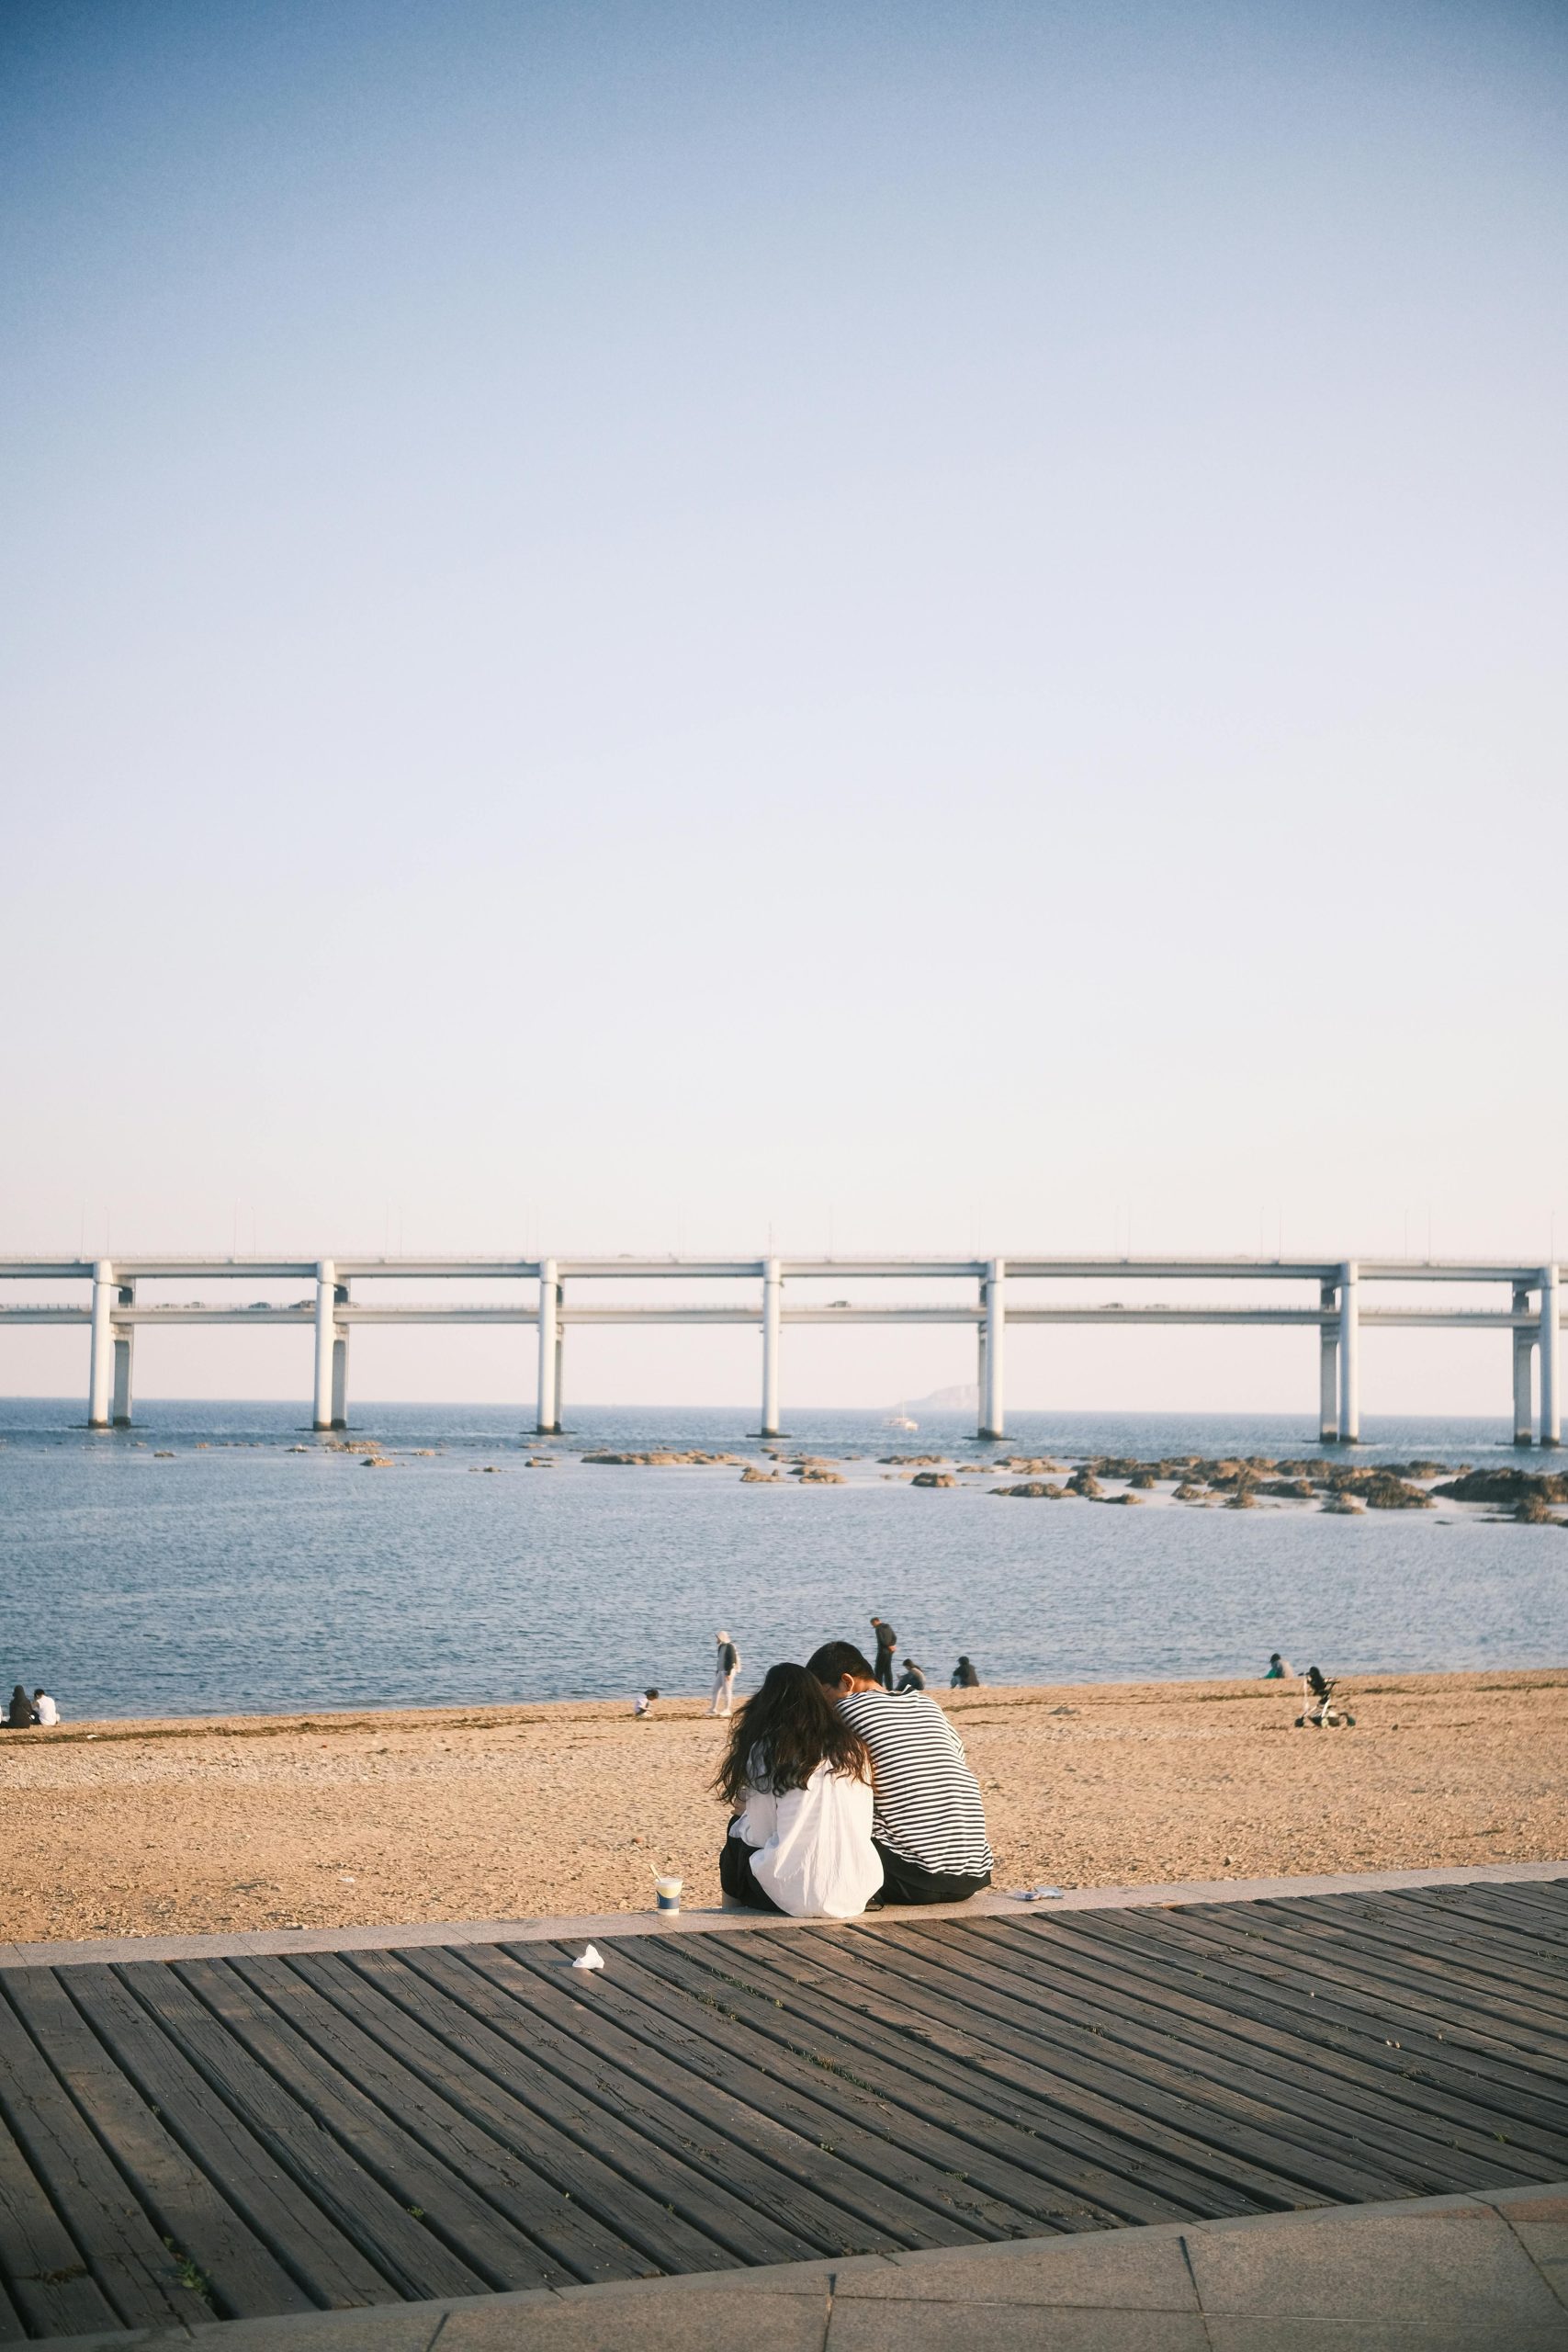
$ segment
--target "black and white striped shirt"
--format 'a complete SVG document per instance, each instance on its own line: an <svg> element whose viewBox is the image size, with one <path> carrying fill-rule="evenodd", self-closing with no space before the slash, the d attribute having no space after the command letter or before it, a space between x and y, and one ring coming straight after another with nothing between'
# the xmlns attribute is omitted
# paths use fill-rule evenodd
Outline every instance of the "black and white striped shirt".
<svg viewBox="0 0 1568 2352"><path fill-rule="evenodd" d="M984 1877L993 1867L978 1784L958 1736L935 1702L923 1691L856 1690L837 1702L840 1717L859 1734L870 1753L874 1776L874 1838L901 1858L934 1873Z"/></svg>

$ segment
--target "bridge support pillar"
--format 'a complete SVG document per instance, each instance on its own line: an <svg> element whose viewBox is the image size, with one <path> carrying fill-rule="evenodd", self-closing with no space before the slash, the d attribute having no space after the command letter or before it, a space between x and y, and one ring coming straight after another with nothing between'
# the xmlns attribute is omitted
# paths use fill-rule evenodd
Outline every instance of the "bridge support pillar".
<svg viewBox="0 0 1568 2352"><path fill-rule="evenodd" d="M1538 1333L1527 1328L1517 1326L1513 1331L1513 1442L1516 1446L1529 1446L1533 1442L1533 1358ZM1517 1317L1529 1313L1529 1288L1517 1285L1513 1291L1512 1310Z"/></svg>
<svg viewBox="0 0 1568 2352"><path fill-rule="evenodd" d="M540 1261L537 1333L538 1357L536 1434L558 1435L559 1429L558 1385L560 1364L558 1305L559 1288L554 1258Z"/></svg>
<svg viewBox="0 0 1568 2352"><path fill-rule="evenodd" d="M564 1304L564 1283L558 1281L557 1291L557 1318L556 1329L554 1399L556 1426L560 1429L564 1409L564 1323L560 1311Z"/></svg>
<svg viewBox="0 0 1568 2352"><path fill-rule="evenodd" d="M1006 1261L998 1257L990 1261L983 1286L984 1320L981 1326L984 1351L981 1377L981 1408L978 1435L983 1439L1001 1439L1005 1434L1004 1352Z"/></svg>
<svg viewBox="0 0 1568 2352"><path fill-rule="evenodd" d="M1349 1444L1359 1442L1359 1267L1353 1260L1341 1265L1339 1287L1339 1441Z"/></svg>
<svg viewBox="0 0 1568 2352"><path fill-rule="evenodd" d="M1554 1261L1542 1269L1540 1295L1540 1442L1544 1446L1561 1443L1561 1357L1559 1268Z"/></svg>
<svg viewBox="0 0 1568 2352"><path fill-rule="evenodd" d="M337 1335L335 1317L337 1293L334 1262L329 1259L318 1262L314 1330L315 1340L312 1427L317 1431L331 1430L334 1419L334 1362Z"/></svg>
<svg viewBox="0 0 1568 2352"><path fill-rule="evenodd" d="M331 1423L334 1430L345 1429L347 1425L347 1394L349 1351L349 1335L346 1329L335 1327L333 1335L331 1394ZM338 1293L336 1303L346 1303L346 1284Z"/></svg>
<svg viewBox="0 0 1568 2352"><path fill-rule="evenodd" d="M772 1256L764 1261L762 1305L762 1396L760 1434L767 1439L780 1436L780 1357L782 1284L779 1261Z"/></svg>
<svg viewBox="0 0 1568 2352"><path fill-rule="evenodd" d="M1320 1327L1320 1368L1319 1442L1336 1442L1339 1434L1338 1389L1338 1322L1325 1321ZM1320 1305L1326 1313L1337 1308L1337 1286L1325 1281L1320 1287Z"/></svg>
<svg viewBox="0 0 1568 2352"><path fill-rule="evenodd" d="M89 1393L89 1428L101 1429L110 1426L110 1390L113 1369L114 1338L110 1314L116 1298L112 1262L105 1260L95 1264L92 1306Z"/></svg>
<svg viewBox="0 0 1568 2352"><path fill-rule="evenodd" d="M112 1402L112 1420L115 1427L131 1426L133 1405L133 1352L135 1326L128 1325L114 1332ZM118 1286L118 1303L123 1306L134 1306L136 1294L134 1282Z"/></svg>

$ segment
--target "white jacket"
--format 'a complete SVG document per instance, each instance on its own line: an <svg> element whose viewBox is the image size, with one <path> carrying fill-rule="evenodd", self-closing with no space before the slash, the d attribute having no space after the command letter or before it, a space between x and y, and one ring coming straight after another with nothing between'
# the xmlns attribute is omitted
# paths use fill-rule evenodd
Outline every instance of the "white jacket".
<svg viewBox="0 0 1568 2352"><path fill-rule="evenodd" d="M734 1823L734 1831L753 1849L752 1871L756 1881L785 1914L844 1918L858 1916L883 1883L883 1867L872 1843L873 1794L870 1783L833 1772L825 1761L817 1767L806 1786L775 1796L770 1790L748 1784L745 1807Z"/></svg>

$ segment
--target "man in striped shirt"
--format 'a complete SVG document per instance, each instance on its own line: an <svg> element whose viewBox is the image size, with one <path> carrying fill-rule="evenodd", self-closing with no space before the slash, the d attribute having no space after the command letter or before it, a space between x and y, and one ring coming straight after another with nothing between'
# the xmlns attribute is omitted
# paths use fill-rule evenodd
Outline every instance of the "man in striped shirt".
<svg viewBox="0 0 1568 2352"><path fill-rule="evenodd" d="M960 1740L938 1705L923 1691L891 1692L881 1686L871 1665L852 1645L837 1641L821 1646L808 1661L808 1668L865 1744L872 1761L874 1807L872 1838L884 1866L884 1901L890 1905L921 1905L961 1901L990 1883L993 1856L987 1841L980 1791Z"/></svg>

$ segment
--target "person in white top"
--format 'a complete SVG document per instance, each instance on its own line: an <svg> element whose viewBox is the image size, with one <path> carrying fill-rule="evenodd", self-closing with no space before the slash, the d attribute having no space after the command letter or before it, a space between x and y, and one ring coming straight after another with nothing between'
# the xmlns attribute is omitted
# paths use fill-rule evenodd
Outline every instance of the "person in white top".
<svg viewBox="0 0 1568 2352"><path fill-rule="evenodd" d="M33 1710L35 1722L41 1726L58 1724L60 1719L56 1701L45 1690L39 1687L33 1692Z"/></svg>
<svg viewBox="0 0 1568 2352"><path fill-rule="evenodd" d="M725 1895L750 1908L843 1919L860 1915L882 1888L883 1866L872 1841L873 1802L869 1758L859 1736L839 1716L818 1681L803 1666L786 1663L771 1667L761 1687L736 1717L715 1787L734 1812L719 1866Z"/></svg>

